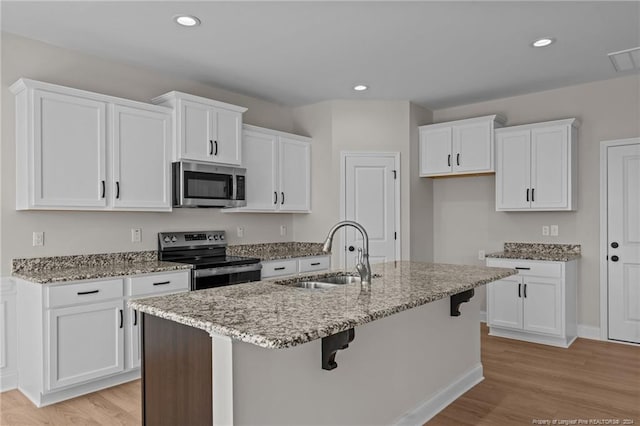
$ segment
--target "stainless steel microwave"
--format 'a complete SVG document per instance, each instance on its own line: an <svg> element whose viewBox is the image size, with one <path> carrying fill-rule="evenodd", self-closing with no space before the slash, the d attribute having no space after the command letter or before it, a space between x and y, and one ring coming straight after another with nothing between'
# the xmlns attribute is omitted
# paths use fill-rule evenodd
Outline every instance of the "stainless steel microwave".
<svg viewBox="0 0 640 426"><path fill-rule="evenodd" d="M246 206L245 191L245 179L246 169L195 162L186 161L172 162L172 189L173 207L241 207Z"/></svg>

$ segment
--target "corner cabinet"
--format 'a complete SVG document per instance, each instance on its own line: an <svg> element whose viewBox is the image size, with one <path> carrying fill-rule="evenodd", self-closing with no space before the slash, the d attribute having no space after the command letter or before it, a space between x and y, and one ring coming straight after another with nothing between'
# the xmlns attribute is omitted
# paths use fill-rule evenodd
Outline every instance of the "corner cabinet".
<svg viewBox="0 0 640 426"><path fill-rule="evenodd" d="M517 269L520 274L487 284L487 321L491 335L516 339L567 348L577 336L577 261L561 262L503 259L487 259L486 266Z"/></svg>
<svg viewBox="0 0 640 426"><path fill-rule="evenodd" d="M579 123L575 118L496 129L496 211L568 211L577 209L577 130Z"/></svg>
<svg viewBox="0 0 640 426"><path fill-rule="evenodd" d="M40 209L47 210L112 210L171 211L170 181L171 111L166 108L21 78L9 88L16 96L16 210Z"/></svg>
<svg viewBox="0 0 640 426"><path fill-rule="evenodd" d="M248 109L246 108L180 92L173 91L152 99L153 103L173 108L175 128L173 154L173 161L186 160L192 160L220 164L239 165L242 159L241 150L242 114Z"/></svg>
<svg viewBox="0 0 640 426"><path fill-rule="evenodd" d="M247 203L246 207L235 209L224 209L225 212L253 211L258 212L307 213L311 210L310 182L311 178L311 139L305 137L244 124L243 131L243 156L242 167L246 168L246 195Z"/></svg>
<svg viewBox="0 0 640 426"><path fill-rule="evenodd" d="M487 116L422 126L419 127L419 137L420 177L443 177L457 175L494 173L494 128L503 126L505 119L498 115Z"/></svg>

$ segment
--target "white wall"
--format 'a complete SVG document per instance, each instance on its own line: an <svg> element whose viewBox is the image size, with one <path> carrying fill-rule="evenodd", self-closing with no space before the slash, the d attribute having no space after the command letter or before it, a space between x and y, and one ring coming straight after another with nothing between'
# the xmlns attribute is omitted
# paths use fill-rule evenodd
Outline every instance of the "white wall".
<svg viewBox="0 0 640 426"><path fill-rule="evenodd" d="M418 125L430 122L430 111L403 101L341 101L324 102L294 109L295 128L297 133L313 135L312 156L312 213L308 215L300 215L293 217L294 225L295 239L317 241L324 239L330 227L340 219L340 153L344 151L367 152L400 152L401 229L399 233L401 240L401 258L410 259L412 214L420 209L426 210L423 217L430 217L430 201L426 204L411 204L412 187L416 182L417 171L413 173L414 162L410 158L412 135L417 148L417 134L412 132L412 126L419 121ZM428 248L422 248L421 258L430 258L430 243ZM333 265L339 265L339 259L334 249ZM427 188L424 199L431 199Z"/></svg>
<svg viewBox="0 0 640 426"><path fill-rule="evenodd" d="M146 102L152 98L171 90L179 90L246 107L245 123L286 131L293 130L293 114L290 108L153 71L84 54L2 32L2 66L1 110L2 121L0 159L1 163L0 276L9 275L11 258L122 251L156 250L156 232L176 230L221 229L227 230L230 243L245 243L269 241L290 241L293 235L280 237L279 230L282 223L292 230L292 214L234 214L222 213L217 209L177 209L171 213L15 211L15 168L14 97L7 88L19 78L23 77ZM32 248L32 231L45 231L45 246ZM142 243L131 243L129 230L134 227L142 228ZM236 237L236 225L245 227L245 236L242 240Z"/></svg>
<svg viewBox="0 0 640 426"><path fill-rule="evenodd" d="M576 212L495 212L495 180L493 176L482 177L439 179L433 181L434 243L435 262L482 264L477 258L477 250L500 251L504 241L575 243L583 245L578 277L578 322L583 325L599 326L599 141L640 136L640 76L636 75L492 101L434 111L434 122L441 122L496 113L502 114L508 118L507 126L573 117L578 118L582 124L578 131L578 208ZM559 237L545 237L541 236L541 226L559 224Z"/></svg>

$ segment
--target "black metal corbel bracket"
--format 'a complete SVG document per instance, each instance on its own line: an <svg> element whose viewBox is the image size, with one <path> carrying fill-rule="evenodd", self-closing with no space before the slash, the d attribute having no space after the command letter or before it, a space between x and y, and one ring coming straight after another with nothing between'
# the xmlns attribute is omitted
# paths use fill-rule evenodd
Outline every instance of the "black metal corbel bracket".
<svg viewBox="0 0 640 426"><path fill-rule="evenodd" d="M328 370L332 370L337 367L337 363L334 361L338 350L342 350L348 348L350 342L354 341L355 333L354 328L322 338L322 369Z"/></svg>
<svg viewBox="0 0 640 426"><path fill-rule="evenodd" d="M474 295L474 288L466 291L450 296L450 316L460 316L461 314L459 308L461 303L469 302Z"/></svg>

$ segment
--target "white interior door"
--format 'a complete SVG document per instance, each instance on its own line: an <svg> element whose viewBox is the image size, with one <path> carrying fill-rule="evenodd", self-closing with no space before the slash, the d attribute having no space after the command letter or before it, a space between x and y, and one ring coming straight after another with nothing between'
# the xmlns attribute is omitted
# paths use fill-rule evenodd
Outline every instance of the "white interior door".
<svg viewBox="0 0 640 426"><path fill-rule="evenodd" d="M640 139L638 144L611 146L607 149L607 223L608 271L608 331L610 339L640 343Z"/></svg>
<svg viewBox="0 0 640 426"><path fill-rule="evenodd" d="M392 152L388 154L348 154L344 156L345 178L345 219L355 221L361 224L367 232L369 237L369 251L370 263L386 262L396 260L396 248L398 232L396 218L399 211L398 200L396 196L398 177L400 172L398 156ZM344 254L340 262L347 268L353 268L356 264L358 249L363 247L363 241L359 232L352 227L344 228Z"/></svg>

